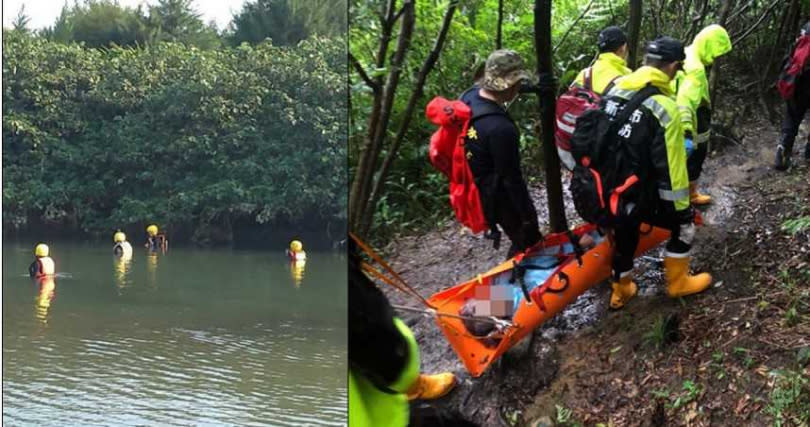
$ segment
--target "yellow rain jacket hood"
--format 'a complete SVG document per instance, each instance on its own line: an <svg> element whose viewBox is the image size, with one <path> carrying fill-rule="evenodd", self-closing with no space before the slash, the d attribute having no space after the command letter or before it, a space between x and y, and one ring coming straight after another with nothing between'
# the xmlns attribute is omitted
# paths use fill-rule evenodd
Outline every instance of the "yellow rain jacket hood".
<svg viewBox="0 0 810 427"><path fill-rule="evenodd" d="M633 71L628 68L624 59L612 52L606 52L600 54L595 62L592 66L592 90L601 96L610 82L619 77L630 74ZM586 69L580 71L574 82L574 83L584 87Z"/></svg>
<svg viewBox="0 0 810 427"><path fill-rule="evenodd" d="M722 26L714 24L708 26L698 33L691 45L685 48L686 58L684 62L683 71L679 72L674 83L677 91L676 100L681 113L681 117L685 131L694 134L696 129L697 111L701 106L710 107L709 85L705 67L713 64L716 58L726 54L732 50L731 41L727 32Z"/></svg>
<svg viewBox="0 0 810 427"><path fill-rule="evenodd" d="M617 81L615 86L620 89L634 91L640 90L649 83L658 88L664 96L669 97L673 96L673 91L671 85L671 79L666 73L656 68L648 66L643 66L634 72L626 76L621 78Z"/></svg>

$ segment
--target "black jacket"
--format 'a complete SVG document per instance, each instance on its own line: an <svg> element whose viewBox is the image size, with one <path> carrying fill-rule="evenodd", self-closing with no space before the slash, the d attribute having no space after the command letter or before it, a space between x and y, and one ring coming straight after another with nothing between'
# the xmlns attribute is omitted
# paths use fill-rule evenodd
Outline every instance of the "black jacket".
<svg viewBox="0 0 810 427"><path fill-rule="evenodd" d="M465 141L468 162L481 196L483 207L489 223L494 218L495 206L500 203L510 203L519 214L524 224L537 225L537 214L521 171L521 160L519 150L519 131L505 110L493 101L480 97L476 86L461 95L461 100L472 109L473 117ZM483 110L491 112L479 117L475 116Z"/></svg>

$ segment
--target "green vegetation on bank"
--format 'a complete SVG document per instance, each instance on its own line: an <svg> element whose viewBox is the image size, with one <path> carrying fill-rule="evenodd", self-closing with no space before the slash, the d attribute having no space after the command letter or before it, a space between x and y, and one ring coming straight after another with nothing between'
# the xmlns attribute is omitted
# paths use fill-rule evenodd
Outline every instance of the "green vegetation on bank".
<svg viewBox="0 0 810 427"><path fill-rule="evenodd" d="M50 224L84 233L106 233L116 228L155 222L168 229L187 229L193 240L206 241L211 229L219 230L218 242L231 242L236 227L261 229L281 225L300 229L338 232L344 228L346 207L345 195L346 119L345 39L311 37L294 46L278 47L268 42L231 48L199 49L191 44L160 42L138 47L91 48L85 44L54 42L25 30L3 30L3 222L6 231L23 230L39 224Z"/></svg>

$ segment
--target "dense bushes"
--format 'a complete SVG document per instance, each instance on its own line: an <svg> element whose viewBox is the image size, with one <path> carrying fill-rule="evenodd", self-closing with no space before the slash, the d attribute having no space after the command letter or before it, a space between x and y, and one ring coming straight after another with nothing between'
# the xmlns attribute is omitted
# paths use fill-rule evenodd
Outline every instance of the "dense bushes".
<svg viewBox="0 0 810 427"><path fill-rule="evenodd" d="M234 222L262 224L308 222L309 229L342 223L345 217L346 95L345 86L345 41L313 38L293 48L278 48L267 43L230 49L204 50L173 43L159 43L144 49L118 48L100 50L52 42L15 31L4 31L3 50L3 223L8 228L21 228L34 219L74 226L88 233L149 221L195 229L222 225L229 229Z"/></svg>

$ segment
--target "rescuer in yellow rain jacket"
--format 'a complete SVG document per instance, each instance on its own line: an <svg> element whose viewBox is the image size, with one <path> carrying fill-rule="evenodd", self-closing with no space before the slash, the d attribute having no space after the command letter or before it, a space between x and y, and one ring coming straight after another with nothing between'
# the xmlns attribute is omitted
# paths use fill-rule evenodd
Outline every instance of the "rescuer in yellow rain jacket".
<svg viewBox="0 0 810 427"><path fill-rule="evenodd" d="M677 92L676 99L681 115L681 120L684 128L686 149L689 157L687 162L690 184L690 201L696 205L705 205L711 203L711 197L698 192L697 185L708 150L708 144L710 136L711 114L711 104L707 74L707 67L711 66L717 58L730 52L732 47L728 33L723 27L714 24L708 26L697 34L692 44L686 48L686 57L682 71L678 73L675 83Z"/></svg>
<svg viewBox="0 0 810 427"><path fill-rule="evenodd" d="M620 216L614 229L615 247L612 263L612 292L610 304L612 308L621 308L638 292L631 276L634 255L639 239L639 226L644 222L671 230L671 236L666 248L664 263L668 296L679 297L703 291L710 285L711 275L704 273L693 276L689 274L690 253L694 230L694 212L690 204L684 135L678 107L673 98L671 81L685 57L682 42L668 37L661 37L648 44L643 66L628 76L621 78L604 98L604 109L608 115L615 117L634 95L651 84L660 92L644 100L627 121L619 125L618 135L624 145L638 150L634 157L643 160L636 166L645 176L640 193L645 197L639 197L631 211Z"/></svg>
<svg viewBox="0 0 810 427"><path fill-rule="evenodd" d="M599 54L595 62L589 67L580 71L573 83L581 86L585 86L585 78L590 68L591 78L591 87L592 91L599 95L603 95L606 88L618 78L629 74L633 71L627 67L626 60L628 52L627 37L619 27L612 26L604 29L600 32L597 43L599 51Z"/></svg>
<svg viewBox="0 0 810 427"><path fill-rule="evenodd" d="M450 372L432 375L420 374L420 364L419 349L414 335L401 319L394 317L392 308L382 291L364 274L360 265L361 260L354 245L350 242L349 277L349 427L364 427L385 426L402 427L413 424L420 425L472 425L461 420L449 420L437 411L428 414L412 413L408 401L416 399L436 399L449 393L456 384L455 376Z"/></svg>

